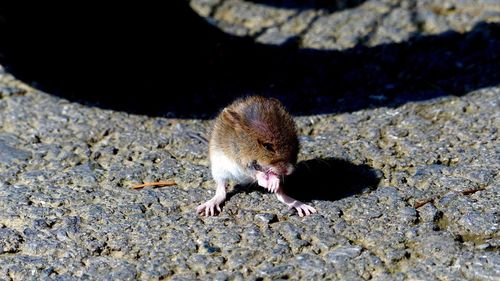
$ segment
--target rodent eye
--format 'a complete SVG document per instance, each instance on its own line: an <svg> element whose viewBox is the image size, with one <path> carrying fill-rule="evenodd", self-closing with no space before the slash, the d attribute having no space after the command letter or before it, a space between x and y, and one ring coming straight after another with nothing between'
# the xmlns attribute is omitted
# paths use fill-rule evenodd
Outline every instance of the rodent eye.
<svg viewBox="0 0 500 281"><path fill-rule="evenodd" d="M270 143L265 143L261 144L263 145L265 149L271 152L275 152L275 151L272 144Z"/></svg>

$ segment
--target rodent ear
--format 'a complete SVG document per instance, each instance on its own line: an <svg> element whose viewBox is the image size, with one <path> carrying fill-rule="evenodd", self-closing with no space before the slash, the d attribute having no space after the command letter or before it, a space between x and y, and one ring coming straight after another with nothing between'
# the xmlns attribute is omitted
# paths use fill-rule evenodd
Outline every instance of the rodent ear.
<svg viewBox="0 0 500 281"><path fill-rule="evenodd" d="M281 105L281 103L278 99L271 97L270 96L269 101L271 101L273 103L279 105L277 104Z"/></svg>
<svg viewBox="0 0 500 281"><path fill-rule="evenodd" d="M222 117L226 122L230 123L233 127L237 128L241 128L243 125L242 117L239 114L232 110L228 109L224 109L222 113Z"/></svg>

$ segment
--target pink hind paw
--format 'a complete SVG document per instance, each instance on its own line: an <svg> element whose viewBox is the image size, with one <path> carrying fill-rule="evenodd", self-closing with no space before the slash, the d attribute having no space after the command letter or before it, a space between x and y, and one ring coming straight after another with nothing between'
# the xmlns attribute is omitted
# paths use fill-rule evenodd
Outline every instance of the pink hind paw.
<svg viewBox="0 0 500 281"><path fill-rule="evenodd" d="M196 211L198 212L196 213L202 214L206 216L212 216L216 215L216 209L220 214L221 210L219 204L218 204L212 200L210 200L198 206Z"/></svg>
<svg viewBox="0 0 500 281"><path fill-rule="evenodd" d="M309 205L303 203L299 201L298 200L294 206L293 206L297 211L300 217L306 216L310 215L314 213L317 213L316 209Z"/></svg>

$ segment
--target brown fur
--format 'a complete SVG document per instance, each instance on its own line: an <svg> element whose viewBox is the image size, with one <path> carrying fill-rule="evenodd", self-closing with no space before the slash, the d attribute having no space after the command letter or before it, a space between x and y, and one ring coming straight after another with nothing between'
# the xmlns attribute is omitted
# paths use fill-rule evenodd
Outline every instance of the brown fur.
<svg viewBox="0 0 500 281"><path fill-rule="evenodd" d="M223 109L216 119L210 140L210 151L216 149L223 152L225 155L238 163L241 167L248 167L255 159L259 165L266 169L272 166L281 170L286 169L286 164L296 164L299 147L295 123L290 115L281 103L276 99L257 96L252 96L237 100L227 107Z"/></svg>

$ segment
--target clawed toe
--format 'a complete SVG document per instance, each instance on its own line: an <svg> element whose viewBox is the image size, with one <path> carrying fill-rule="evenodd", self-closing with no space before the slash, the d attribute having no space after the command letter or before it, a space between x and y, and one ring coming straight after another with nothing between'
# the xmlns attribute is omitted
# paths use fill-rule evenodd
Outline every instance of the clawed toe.
<svg viewBox="0 0 500 281"><path fill-rule="evenodd" d="M269 186L268 187L270 188L268 188L270 192L275 193L276 193L279 187L279 179L276 179L276 178L271 181L270 182Z"/></svg>
<svg viewBox="0 0 500 281"><path fill-rule="evenodd" d="M197 213L201 214L207 217L210 216L215 216L216 214L216 209L220 214L221 210L221 209L219 205L214 202L210 201L208 201L197 207L196 212L197 210Z"/></svg>
<svg viewBox="0 0 500 281"><path fill-rule="evenodd" d="M317 213L316 209L306 204L301 203L303 204L300 205L295 207L300 217L308 216L314 213Z"/></svg>

